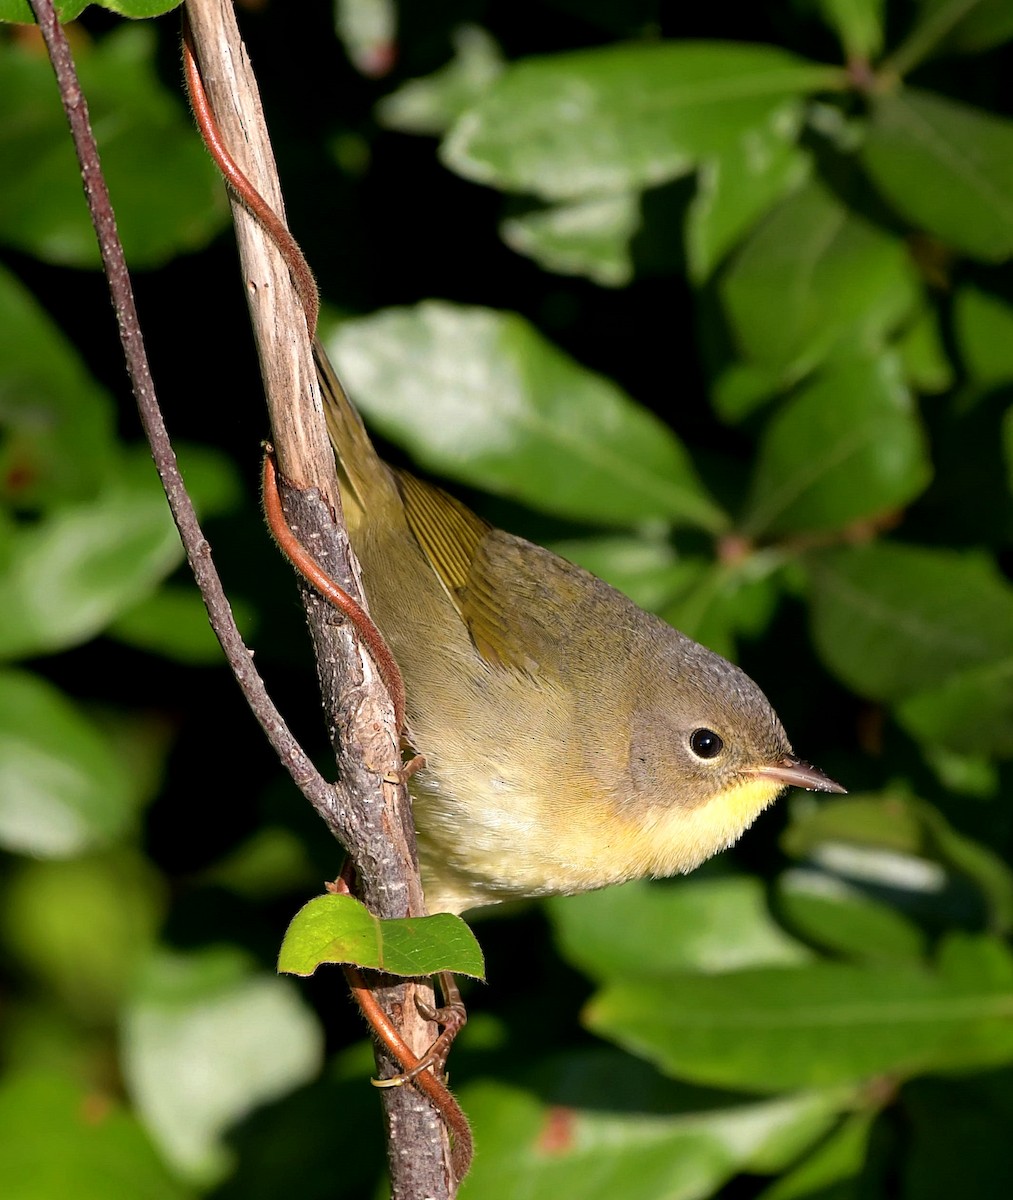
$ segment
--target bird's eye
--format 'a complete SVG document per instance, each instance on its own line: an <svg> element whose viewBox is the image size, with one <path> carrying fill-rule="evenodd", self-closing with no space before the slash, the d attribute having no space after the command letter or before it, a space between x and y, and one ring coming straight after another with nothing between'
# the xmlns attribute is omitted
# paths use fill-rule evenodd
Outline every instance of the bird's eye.
<svg viewBox="0 0 1013 1200"><path fill-rule="evenodd" d="M715 732L706 728L701 728L694 731L689 740L691 750L697 757L707 760L712 759L719 755L723 749L724 745L723 739Z"/></svg>

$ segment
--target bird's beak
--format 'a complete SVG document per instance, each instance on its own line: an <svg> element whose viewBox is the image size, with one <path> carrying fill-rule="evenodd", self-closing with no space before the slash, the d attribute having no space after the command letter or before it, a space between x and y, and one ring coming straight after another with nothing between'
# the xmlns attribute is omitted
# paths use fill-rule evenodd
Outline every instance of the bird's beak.
<svg viewBox="0 0 1013 1200"><path fill-rule="evenodd" d="M774 780L785 785L798 787L811 790L842 794L846 794L846 789L831 779L817 768L792 755L787 755L776 763L756 769L754 773L765 778Z"/></svg>

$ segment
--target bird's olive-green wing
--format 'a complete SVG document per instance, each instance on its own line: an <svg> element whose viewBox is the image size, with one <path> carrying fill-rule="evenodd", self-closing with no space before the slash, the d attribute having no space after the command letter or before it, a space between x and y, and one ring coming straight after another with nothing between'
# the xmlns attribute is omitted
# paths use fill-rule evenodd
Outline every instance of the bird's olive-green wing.
<svg viewBox="0 0 1013 1200"><path fill-rule="evenodd" d="M497 530L446 493L403 472L396 473L408 526L465 624L478 651L488 663L534 675L549 666L559 652L545 621L560 594L547 576L555 576L559 570L576 571L550 553Z"/></svg>

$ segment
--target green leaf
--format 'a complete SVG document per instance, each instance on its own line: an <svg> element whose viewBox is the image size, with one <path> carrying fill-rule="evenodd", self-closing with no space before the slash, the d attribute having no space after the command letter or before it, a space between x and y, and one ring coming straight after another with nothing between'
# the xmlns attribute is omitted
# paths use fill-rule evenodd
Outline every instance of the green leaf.
<svg viewBox="0 0 1013 1200"><path fill-rule="evenodd" d="M505 64L498 45L488 32L480 26L465 24L453 31L451 38L455 57L446 65L427 77L410 80L395 91L379 100L374 111L381 126L406 133L441 135L470 104L477 100L501 73Z"/></svg>
<svg viewBox="0 0 1013 1200"><path fill-rule="evenodd" d="M72 500L90 499L112 473L115 434L113 405L108 395L94 383L75 350L16 278L0 268L0 360L5 364L0 384L0 497L21 509L43 509Z"/></svg>
<svg viewBox="0 0 1013 1200"><path fill-rule="evenodd" d="M119 1019L120 1008L152 946L166 909L165 882L148 861L136 853L121 851L63 862L27 862L10 874L3 893L3 937L11 958L36 981L37 990L87 1028L110 1027Z"/></svg>
<svg viewBox="0 0 1013 1200"><path fill-rule="evenodd" d="M145 25L124 25L93 44L83 43L76 53L80 81L88 102L125 251L131 266L156 266L178 253L203 247L225 224L227 213L224 189L180 102L160 84L154 65L154 31ZM19 114L16 122L7 121L0 136L0 175L6 180L0 196L0 240L49 262L76 267L97 267L101 259L84 201L79 171L47 58L13 42L0 43L0 110Z"/></svg>
<svg viewBox="0 0 1013 1200"><path fill-rule="evenodd" d="M235 1157L223 1141L228 1129L259 1106L282 1097L318 1074L323 1051L322 1034L315 1017L304 1006L290 982L252 970L238 950L223 947L183 955L162 951L149 964L123 1020L123 1068L130 1093L152 1136L178 1172L200 1186L207 1187L226 1176Z"/></svg>
<svg viewBox="0 0 1013 1200"><path fill-rule="evenodd" d="M937 970L818 962L797 968L771 968L707 976L682 975L668 979L611 983L591 1000L585 1015L590 1027L679 1077L716 1086L738 1087L760 1092L855 1083L887 1072L903 1076L945 1069L969 1069L1013 1061L1013 962L1002 943L980 939L970 951L973 962L949 963L944 956Z"/></svg>
<svg viewBox="0 0 1013 1200"><path fill-rule="evenodd" d="M330 894L316 897L300 909L287 929L278 958L278 972L302 975L312 975L320 965L327 963L349 963L399 976L424 976L446 971L484 979L484 960L478 943L467 924L459 917L444 912L422 918L378 919L359 900L347 895Z"/></svg>
<svg viewBox="0 0 1013 1200"><path fill-rule="evenodd" d="M905 245L900 238L867 221L815 178L779 204L737 251L718 285L738 351L747 362L777 373L788 383L816 367L838 348L846 346L850 356L879 349L889 335L915 308L920 292Z"/></svg>
<svg viewBox="0 0 1013 1200"><path fill-rule="evenodd" d="M512 66L456 121L441 149L445 164L466 177L494 186L556 200L621 191L662 183L687 173L705 158L736 145L747 145L754 130L784 119L785 102L818 90L841 87L844 79L840 70L814 64L770 46L698 41L629 44L523 61Z"/></svg>
<svg viewBox="0 0 1013 1200"><path fill-rule="evenodd" d="M877 1111L871 1106L862 1111L851 1114L810 1154L797 1166L760 1193L758 1200L817 1200L821 1197L837 1197L844 1200L853 1193L840 1191L842 1185L853 1183L857 1189L868 1157L870 1136ZM856 1198L861 1193L856 1190L853 1194Z"/></svg>
<svg viewBox="0 0 1013 1200"><path fill-rule="evenodd" d="M835 32L847 57L851 59L868 60L875 59L883 49L884 39L884 0L809 0L810 4L821 12L824 20Z"/></svg>
<svg viewBox="0 0 1013 1200"><path fill-rule="evenodd" d="M6 546L0 533L0 554L5 555L5 569L0 580L0 608L6 617L0 628L0 658L15 658L60 650L92 638L120 614L151 593L157 583L182 561L183 551L147 450L126 455L119 472L92 502L67 505L35 523L8 532ZM234 493L234 474L221 456L195 448L180 452L187 482L199 507L216 510L229 504Z"/></svg>
<svg viewBox="0 0 1013 1200"><path fill-rule="evenodd" d="M620 287L632 280L634 269L631 241L641 226L640 195L635 192L619 192L614 194L582 198L505 219L500 229L504 242L514 250L533 259L546 269L562 274L584 275L603 286Z"/></svg>
<svg viewBox="0 0 1013 1200"><path fill-rule="evenodd" d="M615 525L660 518L719 531L727 519L701 486L686 451L668 428L609 381L575 364L517 315L428 301L412 309L389 309L367 318L345 321L325 340L354 399L383 435L406 447L423 467L563 516Z"/></svg>
<svg viewBox="0 0 1013 1200"><path fill-rule="evenodd" d="M899 722L922 742L941 745L961 752L1007 758L1013 756L1013 653L991 664L970 669L955 675L940 686L928 689L904 700L897 706L896 712Z"/></svg>
<svg viewBox="0 0 1013 1200"><path fill-rule="evenodd" d="M886 353L875 358L833 362L781 408L764 429L750 494L742 520L743 533L751 537L838 530L858 521L884 516L912 501L928 484L931 473L926 442L897 358Z"/></svg>
<svg viewBox="0 0 1013 1200"><path fill-rule="evenodd" d="M896 348L901 360L905 377L915 390L924 394L939 394L954 386L955 372L944 341L937 311L927 305L897 340Z"/></svg>
<svg viewBox="0 0 1013 1200"><path fill-rule="evenodd" d="M637 538L615 535L553 542L547 547L568 561L577 564L624 593L640 607L652 612L657 612L699 578L702 561L679 555L669 540L646 537Z"/></svg>
<svg viewBox="0 0 1013 1200"><path fill-rule="evenodd" d="M924 958L926 939L920 928L886 904L874 900L858 888L835 876L811 870L794 869L786 872L779 878L776 896L777 912L789 929L827 951L853 960L889 963L904 961L918 963Z"/></svg>
<svg viewBox="0 0 1013 1200"><path fill-rule="evenodd" d="M939 43L932 48L936 54L977 54L999 45L1013 37L1013 12L1006 0L917 0L918 7L923 13L922 24L939 28Z"/></svg>
<svg viewBox="0 0 1013 1200"><path fill-rule="evenodd" d="M878 700L897 700L947 682L952 677L971 668L991 668L1013 656L1013 587L1001 578L991 561L979 553L929 549L887 542L813 554L805 560L812 584L811 622L814 642L826 666L858 693Z"/></svg>
<svg viewBox="0 0 1013 1200"><path fill-rule="evenodd" d="M896 889L913 888L942 892L948 878L968 880L980 893L984 915L991 930L1005 933L1013 924L1013 872L999 855L950 826L936 808L896 788L881 794L853 795L813 804L804 799L791 804L792 819L782 843L786 853L819 865L825 870L849 876L860 882Z"/></svg>
<svg viewBox="0 0 1013 1200"><path fill-rule="evenodd" d="M10 1074L0 1085L0 1162L3 1166L5 1200L51 1200L57 1196L72 1200L189 1200L191 1193L169 1174L136 1117L126 1111L114 1096L43 1071L35 1070Z"/></svg>
<svg viewBox="0 0 1013 1200"><path fill-rule="evenodd" d="M648 1073L627 1058L599 1055L554 1055L531 1089L501 1081L482 1081L465 1086L461 1097L483 1152L476 1157L466 1189L485 1200L556 1200L561 1196L578 1196L583 1200L656 1200L660 1197L706 1200L737 1172L775 1170L826 1131L843 1099L832 1093L812 1093L751 1103L729 1103L726 1097L712 1098L706 1109L694 1111L693 1098L682 1098L671 1084L663 1107L653 1104L649 1089L661 1090Z"/></svg>
<svg viewBox="0 0 1013 1200"><path fill-rule="evenodd" d="M753 130L749 138L730 148L706 157L699 165L696 193L687 216L685 238L690 277L698 286L706 281L725 256L751 227L780 199L802 184L811 171L811 159L795 144L802 113L796 106L786 105L777 119Z"/></svg>
<svg viewBox="0 0 1013 1200"><path fill-rule="evenodd" d="M36 24L34 13L27 0L0 0L0 23ZM76 19L80 14L94 0L54 0L54 8L61 22L65 23Z"/></svg>
<svg viewBox="0 0 1013 1200"><path fill-rule="evenodd" d="M779 596L778 580L774 573L778 561L776 555L758 552L734 562L697 561L699 571L658 615L695 640L734 661L737 657L736 645L739 636L756 637L766 629L775 612Z"/></svg>
<svg viewBox="0 0 1013 1200"><path fill-rule="evenodd" d="M806 948L785 934L769 915L763 886L757 878L739 878L666 881L662 883L637 882L594 892L548 900L547 907L560 951L568 961L595 979L630 977L649 978L681 971L722 972L763 965L794 965L810 959Z"/></svg>
<svg viewBox="0 0 1013 1200"><path fill-rule="evenodd" d="M10 850L39 857L67 858L108 843L128 825L135 813L135 788L127 765L115 752L108 738L60 691L35 675L4 669L0 673L0 844Z"/></svg>
<svg viewBox="0 0 1013 1200"><path fill-rule="evenodd" d="M933 234L958 251L988 262L1003 262L1013 251L1013 121L929 93L907 88L876 97L862 159L872 179L897 211L915 226Z"/></svg>
<svg viewBox="0 0 1013 1200"><path fill-rule="evenodd" d="M987 388L1013 382L1013 307L999 297L966 285L958 290L954 299L953 318L957 344L963 365L969 378Z"/></svg>
<svg viewBox="0 0 1013 1200"><path fill-rule="evenodd" d="M196 587L166 584L120 614L105 631L107 635L129 645L163 655L176 661L194 665L217 665L223 663L223 652L210 626L206 609ZM231 597L230 603L240 631L247 640L256 628L256 612L253 606Z"/></svg>

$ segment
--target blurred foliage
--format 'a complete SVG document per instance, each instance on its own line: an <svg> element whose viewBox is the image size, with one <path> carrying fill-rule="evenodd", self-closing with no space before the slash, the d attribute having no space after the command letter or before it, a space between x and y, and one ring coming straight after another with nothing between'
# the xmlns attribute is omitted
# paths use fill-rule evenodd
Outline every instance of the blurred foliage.
<svg viewBox="0 0 1013 1200"><path fill-rule="evenodd" d="M1009 806L1013 744L1013 200L1012 20L1007 0L789 0L750 7L615 0L397 5L388 0L252 5L241 14L277 146L290 220L320 278L333 357L390 455L448 479L490 520L560 549L749 670L771 697L800 751L850 787L849 797L788 796L732 850L688 878L551 901L480 923L490 986L468 988L473 1019L454 1052L453 1074L480 1148L466 1197L798 1198L1008 1196L1013 1085L1013 811ZM333 968L298 983L273 974L290 917L336 873L340 853L271 760L220 663L138 436L54 85L33 30L0 30L0 1064L0 1179L10 1200L163 1197L365 1196L382 1186L382 1153L368 1055ZM109 174L165 409L213 546L271 689L322 762L327 759L292 582L259 526L256 476L265 425L222 194L180 97L176 18L131 25L93 8L70 30ZM4 0L0 19L25 20L23 0ZM167 4L107 5L139 17Z"/></svg>

